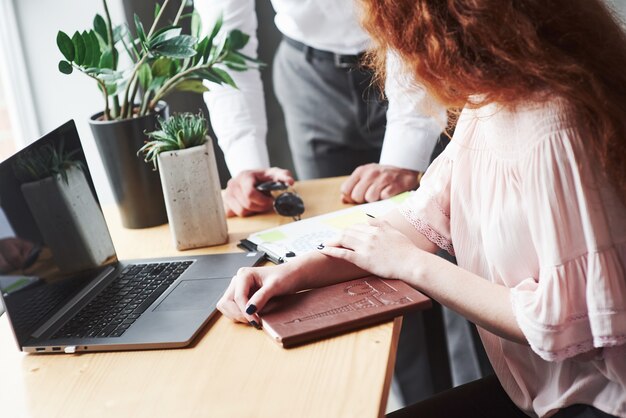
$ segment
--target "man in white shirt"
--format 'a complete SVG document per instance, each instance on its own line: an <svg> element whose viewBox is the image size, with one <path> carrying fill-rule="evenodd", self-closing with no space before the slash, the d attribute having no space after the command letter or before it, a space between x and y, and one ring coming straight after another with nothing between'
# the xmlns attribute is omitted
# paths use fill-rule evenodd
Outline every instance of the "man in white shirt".
<svg viewBox="0 0 626 418"><path fill-rule="evenodd" d="M389 104L381 100L376 89L371 87L371 75L359 68L357 61L369 43L368 35L360 28L355 4L350 0L271 0L276 12L275 24L285 37L277 53L274 64L274 85L285 116L290 146L299 179L352 174L340 190L345 201L359 203L386 198L418 186L418 174L427 168L433 149L445 122L445 114L442 109L430 103L422 90L415 86L405 87L397 75L401 72L396 65L390 65L386 88ZM229 215L244 216L271 209L272 200L254 189L255 184L269 180L294 182L290 172L276 167L270 168L266 142L267 125L262 84L257 70L240 73L231 72L239 89L210 86L211 90L205 96L212 124L232 177L226 189L225 204ZM237 28L252 36L243 53L255 57L258 43L256 36L257 23L254 0L195 0L195 6L205 22L213 22L222 12L226 29Z"/></svg>

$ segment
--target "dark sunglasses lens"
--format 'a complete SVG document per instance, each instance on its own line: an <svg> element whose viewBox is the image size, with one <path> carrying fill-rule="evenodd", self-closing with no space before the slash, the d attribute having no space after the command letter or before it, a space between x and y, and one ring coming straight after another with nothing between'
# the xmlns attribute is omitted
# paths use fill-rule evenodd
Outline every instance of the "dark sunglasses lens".
<svg viewBox="0 0 626 418"><path fill-rule="evenodd" d="M285 192L276 198L274 205L276 212L281 215L285 216L296 217L300 215L304 212L304 205L302 199L297 195L293 193L289 192Z"/></svg>
<svg viewBox="0 0 626 418"><path fill-rule="evenodd" d="M259 191L268 193L272 191L280 190L284 190L288 188L288 185L281 182L269 181L256 185L256 189Z"/></svg>

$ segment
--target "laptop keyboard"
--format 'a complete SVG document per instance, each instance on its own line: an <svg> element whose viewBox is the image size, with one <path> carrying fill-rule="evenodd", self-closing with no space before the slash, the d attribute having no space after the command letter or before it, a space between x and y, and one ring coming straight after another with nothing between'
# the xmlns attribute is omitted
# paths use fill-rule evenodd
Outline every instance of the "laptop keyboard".
<svg viewBox="0 0 626 418"><path fill-rule="evenodd" d="M192 263L192 260L191 261L177 262L129 265L122 272L115 280L111 283L95 298L84 307L52 337L52 339L67 338L95 338L120 337L137 319Z"/></svg>

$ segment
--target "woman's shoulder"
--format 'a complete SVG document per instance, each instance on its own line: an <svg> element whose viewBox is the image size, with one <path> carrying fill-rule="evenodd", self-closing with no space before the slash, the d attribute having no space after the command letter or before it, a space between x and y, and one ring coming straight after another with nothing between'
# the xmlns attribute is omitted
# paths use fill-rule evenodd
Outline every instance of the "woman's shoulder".
<svg viewBox="0 0 626 418"><path fill-rule="evenodd" d="M548 101L538 102L528 102L520 103L514 106L506 106L496 103L491 103L479 108L465 108L461 115L458 126L462 129L471 126L471 139L460 132L461 136L465 136L465 143L475 149L482 149L488 151L495 156L506 159L519 159L528 155L532 149L547 141L570 140L572 126L567 117L567 106L562 100L554 99Z"/></svg>

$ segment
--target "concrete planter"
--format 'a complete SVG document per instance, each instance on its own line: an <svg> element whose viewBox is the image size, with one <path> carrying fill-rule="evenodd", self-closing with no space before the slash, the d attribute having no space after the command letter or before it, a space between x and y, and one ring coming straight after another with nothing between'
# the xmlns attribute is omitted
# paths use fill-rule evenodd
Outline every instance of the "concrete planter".
<svg viewBox="0 0 626 418"><path fill-rule="evenodd" d="M87 182L83 172L79 168L73 167L67 171L68 183L64 182L60 176L46 178L38 181L22 184L21 189L28 206L41 232L44 244L50 248L56 264L64 274L97 267L116 254L107 229L104 217Z"/></svg>
<svg viewBox="0 0 626 418"><path fill-rule="evenodd" d="M226 220L221 193L220 183L212 144L208 142L203 145L188 149L161 153L158 157L158 164L169 223L176 248L180 250L222 244L228 241L228 234Z"/></svg>

